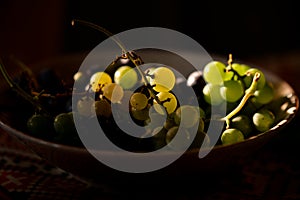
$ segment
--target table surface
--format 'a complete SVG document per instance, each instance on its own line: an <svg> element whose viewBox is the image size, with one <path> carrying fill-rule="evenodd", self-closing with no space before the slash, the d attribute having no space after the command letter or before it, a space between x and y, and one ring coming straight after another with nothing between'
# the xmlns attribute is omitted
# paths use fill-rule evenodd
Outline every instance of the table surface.
<svg viewBox="0 0 300 200"><path fill-rule="evenodd" d="M118 199L122 198L139 199L167 198L178 199L270 199L280 199L293 200L300 199L300 159L298 153L298 149L300 138L300 133L297 131L300 127L300 116L298 113L291 123L282 131L278 137L272 140L253 155L242 160L237 163L236 167L207 181L204 177L199 177L199 183L194 183L178 182L173 185L159 185L159 183L141 183L143 187L135 188L130 188L130 186L114 187L103 184L97 187L92 186L88 183L82 181L70 174L48 163L31 152L24 145L14 138L10 136L4 131L0 130L0 199L6 200L17 199L28 199L32 200L41 199L57 200L102 199ZM289 53L278 55L266 55L255 59L249 58L247 61L261 67L271 70L276 74L284 79L294 88L296 93L300 94L300 87L298 77L300 74L300 52L289 52Z"/></svg>

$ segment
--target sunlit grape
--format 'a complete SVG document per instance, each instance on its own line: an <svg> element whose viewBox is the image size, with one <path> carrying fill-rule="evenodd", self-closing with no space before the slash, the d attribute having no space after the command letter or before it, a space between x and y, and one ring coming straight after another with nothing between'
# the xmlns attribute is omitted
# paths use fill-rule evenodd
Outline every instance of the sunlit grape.
<svg viewBox="0 0 300 200"><path fill-rule="evenodd" d="M159 92L167 92L173 89L174 86L176 82L176 78L174 72L170 69L167 67L157 67L152 73L151 79L150 80L150 84L152 85L156 85L152 88L156 91Z"/></svg>
<svg viewBox="0 0 300 200"><path fill-rule="evenodd" d="M104 86L110 83L112 83L112 80L110 76L105 72L97 72L93 74L90 79L90 83L92 91L97 92L101 90Z"/></svg>
<svg viewBox="0 0 300 200"><path fill-rule="evenodd" d="M244 89L240 81L230 80L229 81L225 81L223 87L222 85L220 89L220 93L222 97L222 98L228 102L235 102L240 99L243 95L244 93Z"/></svg>
<svg viewBox="0 0 300 200"><path fill-rule="evenodd" d="M228 129L227 129L222 133L221 138L222 144L226 145L231 144L233 144L244 140L244 136L243 133L239 130L234 128L230 128Z"/></svg>
<svg viewBox="0 0 300 200"><path fill-rule="evenodd" d="M114 81L118 84L124 89L130 89L137 83L138 79L138 75L136 71L132 67L128 66L120 66L115 72L114 77Z"/></svg>
<svg viewBox="0 0 300 200"><path fill-rule="evenodd" d="M221 62L217 61L213 61L211 62L210 62L206 65L205 66L203 72L203 77L206 82L219 85L223 83L223 81L226 81L231 79L233 75L233 73L231 72L226 72L226 66Z"/></svg>
<svg viewBox="0 0 300 200"><path fill-rule="evenodd" d="M112 83L105 85L102 90L103 90L103 96L104 96L113 103L117 103L117 102L121 101L121 100L123 97L124 93L123 88L119 85L115 83Z"/></svg>
<svg viewBox="0 0 300 200"><path fill-rule="evenodd" d="M212 105L217 105L221 104L224 100L221 95L220 92L220 85L216 85L209 83L205 85L203 89L204 100L208 103Z"/></svg>
<svg viewBox="0 0 300 200"><path fill-rule="evenodd" d="M199 122L200 116L199 110L195 107L187 105L183 105L178 108L177 109L174 116L174 119L177 125L182 125L183 127L190 128L194 126Z"/></svg>
<svg viewBox="0 0 300 200"><path fill-rule="evenodd" d="M161 92L157 94L157 97L162 104L162 105L166 110L168 114L174 112L177 107L177 100L175 96L172 93L168 92ZM154 106L155 110L160 113L163 114L164 112L160 106ZM157 104L156 100L154 100L154 103Z"/></svg>
<svg viewBox="0 0 300 200"><path fill-rule="evenodd" d="M240 76L244 76L246 74L247 70L249 70L251 67L247 65L243 64L235 63L234 62L231 66L233 70L235 70L239 75Z"/></svg>

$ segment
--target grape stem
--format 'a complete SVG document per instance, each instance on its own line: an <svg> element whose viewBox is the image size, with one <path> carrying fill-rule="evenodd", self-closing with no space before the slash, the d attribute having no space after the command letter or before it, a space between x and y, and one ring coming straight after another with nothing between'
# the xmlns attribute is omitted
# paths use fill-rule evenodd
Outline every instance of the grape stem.
<svg viewBox="0 0 300 200"><path fill-rule="evenodd" d="M230 121L230 119L238 113L243 107L251 96L253 96L256 90L259 78L260 78L260 73L258 72L256 72L253 78L252 82L250 86L245 92L245 94L242 99L238 106L226 116L220 120L225 120L226 124L226 129L230 128L229 127Z"/></svg>
<svg viewBox="0 0 300 200"><path fill-rule="evenodd" d="M134 64L142 78L142 83L143 81L144 85L148 87L150 85L144 73L140 68L139 65L144 62L139 58L135 58L133 57L131 52L126 50L125 45L115 36L110 32L104 28L100 26L93 23L82 20L77 19L73 19L71 22L72 26L76 25L74 24L76 23L80 23L84 25L88 26L103 33L112 39L121 49L123 54L125 54ZM158 104L161 104L160 100L158 98L155 94L154 90L150 87L149 88L150 92L152 97L155 99Z"/></svg>
<svg viewBox="0 0 300 200"><path fill-rule="evenodd" d="M36 88L38 88L38 82L35 77L31 69L24 63L20 60L16 58L16 57L12 55L11 57L10 55L11 60L17 65L24 71L29 75L33 85Z"/></svg>
<svg viewBox="0 0 300 200"><path fill-rule="evenodd" d="M229 57L227 62L231 69L232 61L233 63L232 55L233 54L229 54Z"/></svg>
<svg viewBox="0 0 300 200"><path fill-rule="evenodd" d="M150 85L143 71L140 69L139 64L141 62L138 57L138 60L132 57L133 56L129 53L131 52L127 52L128 57L134 64L142 77L142 81L143 81L145 86L150 90L151 95L155 100L158 104L163 105L163 104L155 94L155 93L152 87L147 87Z"/></svg>
<svg viewBox="0 0 300 200"><path fill-rule="evenodd" d="M124 46L120 40L110 32L104 28L93 23L83 20L78 19L74 19L71 21L71 25L74 26L75 26L75 23L79 23L90 27L103 33L107 36L111 38L122 50L123 54L125 54L127 52Z"/></svg>
<svg viewBox="0 0 300 200"><path fill-rule="evenodd" d="M10 88L16 92L26 100L32 104L38 111L42 111L42 110L46 112L47 113L46 111L40 103L36 101L36 98L31 96L26 92L17 84L15 83L6 70L3 63L1 59L0 60L0 70L5 80L8 84Z"/></svg>
<svg viewBox="0 0 300 200"><path fill-rule="evenodd" d="M226 72L233 72L234 75L232 77L233 80L236 75L240 81L241 80L242 85L245 87L245 84L246 86L244 79L243 81L243 77L248 76L246 75L243 76L239 75L239 73L237 71L232 68L233 57L232 54L229 54L228 62L227 60L228 65L226 69Z"/></svg>

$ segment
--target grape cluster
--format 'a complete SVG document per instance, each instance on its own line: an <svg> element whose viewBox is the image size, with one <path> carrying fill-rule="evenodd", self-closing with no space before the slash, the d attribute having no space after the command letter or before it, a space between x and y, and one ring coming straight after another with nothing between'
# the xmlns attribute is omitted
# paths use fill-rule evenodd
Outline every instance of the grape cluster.
<svg viewBox="0 0 300 200"><path fill-rule="evenodd" d="M226 126L220 138L220 142L223 144L232 144L243 140L259 132L264 132L270 129L275 120L275 115L266 106L274 99L274 91L271 83L268 82L264 74L261 70L249 66L244 64L236 63L232 63L232 58L230 57L227 65L219 61L212 61L205 66L203 72L203 78L206 83L203 88L203 98L207 105L207 111L209 114L209 109L213 106L223 108L226 106L226 116L222 116L220 119L226 121ZM214 118L212 115L210 118Z"/></svg>
<svg viewBox="0 0 300 200"><path fill-rule="evenodd" d="M77 108L73 111L86 118L97 117L98 120L109 138L119 145L126 149L135 151L154 150L169 144L177 133L179 126L183 126L185 140L191 140L189 132L192 128L196 128L201 136L196 138L195 144L200 145L205 137L203 116L199 115L205 113L200 107L192 106L185 103L181 105L173 91L176 86L176 75L170 67L163 65L151 65L142 71L135 63L130 60L129 56L133 56L137 59L139 63L143 62L131 51L131 55L122 55L104 70L92 72L91 74L84 74L78 71L74 76L75 81L84 83L79 92L84 95L76 102ZM138 139L129 136L125 137L126 134L122 131L116 121L126 126L133 123L144 128ZM124 117L129 111L130 119ZM112 109L116 109L114 117ZM123 59L123 62L119 62L118 59Z"/></svg>

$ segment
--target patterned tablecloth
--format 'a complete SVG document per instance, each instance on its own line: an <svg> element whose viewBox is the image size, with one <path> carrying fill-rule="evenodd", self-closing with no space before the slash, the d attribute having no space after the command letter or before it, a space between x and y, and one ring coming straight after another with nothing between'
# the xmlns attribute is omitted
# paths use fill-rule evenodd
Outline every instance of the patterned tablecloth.
<svg viewBox="0 0 300 200"><path fill-rule="evenodd" d="M154 183L141 183L139 187L132 187L130 184L126 185L107 185L105 184L95 187L48 163L29 151L18 141L0 130L0 200L9 200L13 199L30 200L48 200L113 199L211 199L245 200L260 199L266 200L269 199L293 200L300 199L300 158L299 154L300 132L300 118L299 113L290 124L280 133L279 137L275 138L256 153L240 161L236 167L214 177L196 177L190 182L182 181L178 180L175 184L163 185L158 181ZM277 67L274 71L278 72L282 71L287 73L282 74L284 79L288 78L295 88L299 76L291 71ZM295 65L295 62L290 62L286 59L281 62L286 64L290 63ZM299 72L298 68L294 68L294 72ZM299 92L299 87L297 87L295 92Z"/></svg>

